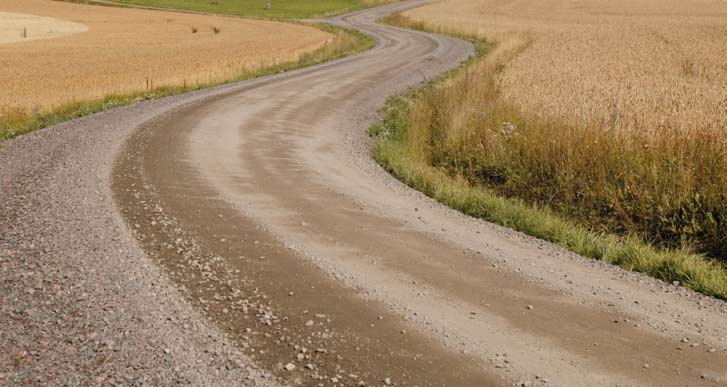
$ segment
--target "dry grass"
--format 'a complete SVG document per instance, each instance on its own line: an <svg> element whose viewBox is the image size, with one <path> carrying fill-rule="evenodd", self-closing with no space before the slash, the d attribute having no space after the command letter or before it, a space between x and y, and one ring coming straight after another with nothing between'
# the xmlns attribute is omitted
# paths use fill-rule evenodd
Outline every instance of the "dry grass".
<svg viewBox="0 0 727 387"><path fill-rule="evenodd" d="M409 11L404 15L433 26L454 28L462 32L473 34L502 46L525 47L532 38L532 44L508 64L498 81L504 97L529 113L551 118L556 117L577 125L595 124L640 130L658 131L663 128L682 129L727 129L727 2L720 0L531 0L506 1L497 0L442 0L432 5Z"/></svg>
<svg viewBox="0 0 727 387"><path fill-rule="evenodd" d="M699 292L727 300L727 271L723 265L686 250L667 250L656 248L635 237L624 238L611 234L595 232L583 226L565 219L546 208L536 207L517 199L508 199L481 185L474 185L464 178L448 175L446 170L434 167L421 157L421 151L411 145L410 121L413 108L421 109L420 98L425 98L432 89L426 88L413 95L389 99L383 122L372 128L371 133L375 138L374 157L383 166L406 184L447 205L469 215L487 220L557 244L576 253L617 265L629 270L643 272L668 282L676 281Z"/></svg>
<svg viewBox="0 0 727 387"><path fill-rule="evenodd" d="M0 84L3 88L0 98L0 110L7 112L28 109L42 112L69 102L91 100L114 94L126 94L153 88L211 83L237 77L244 73L273 64L297 60L299 56L323 46L333 38L332 34L305 26L255 20L244 20L233 18L83 5L41 0L0 1L0 12L29 14L45 16L82 24L88 27L89 31L59 38L7 44L0 44Z"/></svg>

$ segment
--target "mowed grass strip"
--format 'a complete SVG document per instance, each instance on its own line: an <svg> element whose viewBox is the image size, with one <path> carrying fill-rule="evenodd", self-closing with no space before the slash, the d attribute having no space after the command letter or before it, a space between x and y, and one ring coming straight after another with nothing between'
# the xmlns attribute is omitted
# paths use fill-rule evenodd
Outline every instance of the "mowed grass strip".
<svg viewBox="0 0 727 387"><path fill-rule="evenodd" d="M394 1L380 0L243 0L113 0L113 2L121 4L131 4L139 6L173 9L209 13L215 13L247 17L283 19L297 19L323 17L362 9Z"/></svg>
<svg viewBox="0 0 727 387"><path fill-rule="evenodd" d="M549 166L564 159L556 153L542 151L541 144L554 144L563 139L555 129L561 126L551 122L546 124L525 114L501 99L496 81L498 72L503 70L502 58L512 58L515 53L508 50L498 52L498 45L480 43L480 55L458 70L408 95L392 98L387 105L384 120L370 131L375 140L373 154L376 161L406 184L445 204L466 214L499 224L557 244L573 252L620 266L626 269L645 273L668 282L676 281L699 292L727 300L727 272L724 265L697 253L687 242L676 248L659 247L637 232L612 233L594 218L577 219L546 201L535 200L530 196L519 197L506 189L508 183L530 185L536 190L551 186L540 170L530 168L530 164L517 165L521 157ZM388 22L426 30L428 26L399 17L393 17ZM572 141L552 150L575 154L566 147L582 145ZM631 149L618 148L624 144L610 142L610 152L627 152ZM609 161L598 150L590 149L599 162ZM631 165L636 173L643 172L643 165ZM537 156L528 156L521 152L523 147ZM572 187L576 194L584 189ZM639 158L621 157L630 160Z"/></svg>
<svg viewBox="0 0 727 387"><path fill-rule="evenodd" d="M108 40L109 36L89 36L95 32L93 23L88 23L92 30L65 38L0 46L0 56L9 63L18 62L1 75L9 78L4 82L5 92L0 98L0 141L78 117L142 100L161 97L312 65L368 49L376 43L372 39L355 31L348 31L322 24L308 26L164 12L136 10L124 10L117 8L29 0L22 3L1 5L0 9L10 8L15 11L39 5L44 11L64 9L72 15L77 12L91 12L101 22L109 17L123 30L116 33L115 38L126 45L104 44L111 49L110 57L102 55L103 48L93 49ZM132 14L137 18L130 28L125 28L120 16ZM75 57L73 49L81 46L75 39L98 41L89 43ZM176 44L150 44L162 38L158 34L168 36ZM260 52L244 45L250 41L255 46L268 47L272 51ZM237 24L243 24L250 34L236 34L233 30ZM180 50L188 39L193 47L201 47L202 51ZM145 40L143 31L148 31L150 40ZM60 51L57 57L51 56L52 50ZM151 57L145 57L145 52L151 52ZM77 8L68 11L68 6ZM169 59L158 61L153 58Z"/></svg>

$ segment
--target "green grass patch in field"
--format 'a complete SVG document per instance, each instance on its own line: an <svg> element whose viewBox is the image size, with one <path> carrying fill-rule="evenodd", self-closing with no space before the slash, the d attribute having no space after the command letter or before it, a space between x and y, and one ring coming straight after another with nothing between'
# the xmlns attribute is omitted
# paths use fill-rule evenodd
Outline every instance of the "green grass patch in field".
<svg viewBox="0 0 727 387"><path fill-rule="evenodd" d="M167 86L155 88L151 90L119 95L111 95L95 100L70 102L47 111L16 108L0 108L0 142L27 133L77 118L109 109L142 101L164 97L221 85L227 83L280 73L317 64L343 57L372 48L375 44L374 39L357 31L338 28L324 23L317 23L313 26L335 35L334 39L322 47L310 53L304 54L296 61L282 63L245 73L234 79L213 83L182 86Z"/></svg>
<svg viewBox="0 0 727 387"><path fill-rule="evenodd" d="M213 13L247 17L282 19L298 19L328 16L358 10L383 3L381 1L367 0L241 0L113 0L117 3L200 12Z"/></svg>

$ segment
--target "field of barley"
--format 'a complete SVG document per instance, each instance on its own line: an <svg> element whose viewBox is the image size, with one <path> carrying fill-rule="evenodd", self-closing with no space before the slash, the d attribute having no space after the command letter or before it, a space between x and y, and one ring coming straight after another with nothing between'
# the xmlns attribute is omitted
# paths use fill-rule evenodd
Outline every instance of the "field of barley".
<svg viewBox="0 0 727 387"><path fill-rule="evenodd" d="M123 94L171 85L178 86L220 81L236 77L248 71L276 63L295 60L302 54L317 49L331 40L334 35L311 27L258 20L245 20L229 17L200 15L94 6L46 0L7 0L0 3L0 84L4 87L0 97L0 111L19 109L43 111L68 102L95 99L111 94ZM65 33L51 33L58 27L65 27Z"/></svg>
<svg viewBox="0 0 727 387"><path fill-rule="evenodd" d="M441 0L432 5L406 12L405 16L434 25L447 27L474 34L513 49L528 47L507 64L500 80L504 96L531 113L559 117L575 124L602 123L615 127L654 130L664 127L686 129L727 129L727 2L720 0L476 0Z"/></svg>

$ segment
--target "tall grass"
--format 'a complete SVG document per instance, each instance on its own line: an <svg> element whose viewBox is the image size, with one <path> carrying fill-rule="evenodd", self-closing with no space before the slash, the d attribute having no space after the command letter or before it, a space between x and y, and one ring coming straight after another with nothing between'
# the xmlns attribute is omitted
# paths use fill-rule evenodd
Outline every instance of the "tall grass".
<svg viewBox="0 0 727 387"><path fill-rule="evenodd" d="M377 138L374 154L378 161L408 184L457 209L556 243L585 256L601 259L669 281L679 281L698 291L723 298L727 295L727 276L722 265L697 253L705 253L717 260L727 261L727 143L723 134L710 130L690 131L662 128L657 131L622 131L603 126L578 127L554 120L546 120L526 114L503 98L498 83L498 74L523 45L500 47L487 44L491 50L455 73L408 96L390 101L384 123L371 131ZM411 27L407 19L397 16L387 22ZM428 29L424 24L414 24L415 28Z"/></svg>
<svg viewBox="0 0 727 387"><path fill-rule="evenodd" d="M279 73L317 64L369 49L375 45L375 41L368 36L353 30L346 30L322 23L317 23L316 27L330 33L334 34L334 38L323 46L312 52L303 54L295 61L275 64L251 71L247 71L235 78L221 82L207 83L188 85L185 80L184 85L154 87L148 90L118 95L110 95L99 99L83 101L72 101L50 110L32 109L17 107L0 107L0 141L8 139L66 121L112 108L146 100L168 96L242 80Z"/></svg>

